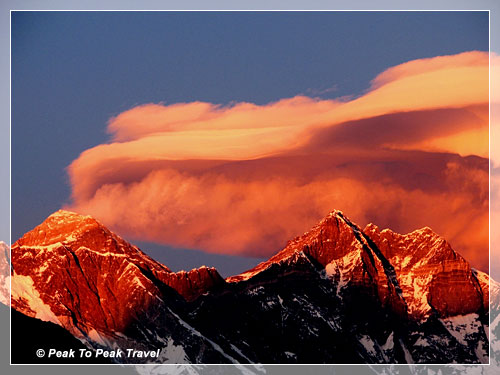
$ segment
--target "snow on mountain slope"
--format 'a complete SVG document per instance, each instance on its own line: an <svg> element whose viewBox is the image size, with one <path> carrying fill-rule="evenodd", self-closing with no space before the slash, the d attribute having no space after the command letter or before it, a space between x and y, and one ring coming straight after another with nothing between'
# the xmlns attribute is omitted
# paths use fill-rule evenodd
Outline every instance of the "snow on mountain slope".
<svg viewBox="0 0 500 375"><path fill-rule="evenodd" d="M445 240L426 228L402 235L370 225L363 230L339 211L334 211L308 232L290 241L282 251L249 271L223 280L215 269L206 267L174 273L110 231L93 218L59 210L15 243L12 248L13 270L13 307L27 315L57 322L89 345L113 348L118 347L161 348L161 358L156 362L232 363L483 363L488 361L488 275L473 269Z"/></svg>
<svg viewBox="0 0 500 375"><path fill-rule="evenodd" d="M77 337L94 345L112 346L120 342L126 343L131 340L139 346L145 342L146 347L167 344L173 337L187 336L196 341L205 340L192 334L169 308L183 303L184 299L193 298L224 282L215 269L205 267L187 272L174 273L110 231L93 218L65 211L58 211L46 219L43 223L26 234L12 246L13 275L12 280L12 307L26 315L59 324ZM153 333L151 327L158 331Z"/></svg>
<svg viewBox="0 0 500 375"><path fill-rule="evenodd" d="M289 242L285 248L267 261L250 270L238 275L227 278L226 281L233 283L250 279L271 266L291 256L297 251L301 251L310 256L323 266L327 275L336 282L338 295L351 284L366 285L376 284L378 293L383 302L391 305L413 318L419 320L427 318L434 311L439 312L440 316L467 314L488 306L487 288L485 283L481 284L465 259L453 250L448 243L429 228L419 229L404 236L387 229L380 231L377 226L370 224L363 230L346 218L341 211L333 211L309 232Z"/></svg>

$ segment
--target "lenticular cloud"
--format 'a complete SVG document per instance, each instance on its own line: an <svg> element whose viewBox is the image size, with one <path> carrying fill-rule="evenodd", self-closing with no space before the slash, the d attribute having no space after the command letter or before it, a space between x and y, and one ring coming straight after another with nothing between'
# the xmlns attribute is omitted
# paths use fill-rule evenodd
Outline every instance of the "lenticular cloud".
<svg viewBox="0 0 500 375"><path fill-rule="evenodd" d="M284 246L287 240L303 232L332 209L342 209L358 223L376 222L401 232L427 225L451 241L452 245L477 267L485 269L488 259L488 53L473 51L456 55L417 60L390 68L373 79L369 91L352 100L324 100L302 96L284 99L265 105L238 103L226 106L200 102L168 104L144 104L128 110L109 120L110 142L84 151L68 168L72 189L72 209L98 218L106 225L126 236L187 248L194 248L216 253L269 256Z"/></svg>

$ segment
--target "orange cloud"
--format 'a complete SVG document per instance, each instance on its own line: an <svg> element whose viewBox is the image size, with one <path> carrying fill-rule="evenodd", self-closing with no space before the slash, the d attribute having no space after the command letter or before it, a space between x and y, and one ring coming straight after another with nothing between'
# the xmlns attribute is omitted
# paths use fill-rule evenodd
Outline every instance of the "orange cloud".
<svg viewBox="0 0 500 375"><path fill-rule="evenodd" d="M287 240L307 229L334 207L340 209L362 224L369 221L401 231L408 231L427 224L456 244L456 248L483 268L488 242L484 229L488 211L488 163L484 159L488 154L488 53L474 51L456 55L417 60L388 69L373 80L369 91L354 100L324 100L300 96L264 105L241 103L223 106L200 102L173 104L147 104L130 109L111 119L108 125L111 141L85 151L69 167L74 210L95 216L112 228L127 236L213 252L267 256L279 250Z"/></svg>
<svg viewBox="0 0 500 375"><path fill-rule="evenodd" d="M314 123L325 117L325 113L337 107L340 103L333 100L319 100L303 96L296 97L282 100L263 106L256 105L251 103L234 103L228 106L224 106L201 102L181 103L166 106L159 104L147 104L135 107L109 120L107 131L113 135L113 140L119 142L132 140L162 133L167 133L189 131L201 131L251 129L301 128Z"/></svg>
<svg viewBox="0 0 500 375"><path fill-rule="evenodd" d="M500 137L500 56L496 55L491 55L491 117L490 134L492 142L490 151L491 167L491 215L490 219L491 235L491 266L492 274L496 279L500 278L500 231L497 229L500 225L500 147L499 143Z"/></svg>
<svg viewBox="0 0 500 375"><path fill-rule="evenodd" d="M153 171L142 181L126 185L116 184L103 186L92 199L79 206L79 210L91 213L120 233L127 233L129 237L169 243L174 246L193 248L202 248L209 252L259 256L268 256L284 246L287 240L307 230L332 207L341 207L354 220L362 225L374 221L384 227L390 227L404 232L428 225L445 237L461 252L477 265L484 269L487 265L488 233L487 187L488 173L474 169L463 171L463 167L450 163L447 168L449 183L457 183L460 178L467 176L470 186L451 193L407 189L391 182L377 182L367 183L351 178L322 175L305 184L293 178L283 177L273 177L261 180L245 181L230 179L222 175L206 173L198 177L172 170ZM471 193L477 185L484 188L475 200L471 200Z"/></svg>
<svg viewBox="0 0 500 375"><path fill-rule="evenodd" d="M457 55L441 56L410 61L390 68L377 76L371 83L371 87L372 89L380 87L388 83L407 77L420 75L443 70L467 67L474 67L483 68L488 65L488 54L474 51L461 53Z"/></svg>
<svg viewBox="0 0 500 375"><path fill-rule="evenodd" d="M490 100L491 118L490 135L492 140L500 140L500 56L492 53L491 60L491 95ZM500 148L497 143L494 148L492 144L490 157L494 166L499 167L500 165Z"/></svg>

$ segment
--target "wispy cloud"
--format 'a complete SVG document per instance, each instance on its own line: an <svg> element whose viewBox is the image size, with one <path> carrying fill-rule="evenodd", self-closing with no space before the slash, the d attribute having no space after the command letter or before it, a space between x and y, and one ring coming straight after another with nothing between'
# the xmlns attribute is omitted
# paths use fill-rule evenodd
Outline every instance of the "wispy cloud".
<svg viewBox="0 0 500 375"><path fill-rule="evenodd" d="M85 151L69 166L74 210L94 215L116 230L131 237L214 252L266 256L276 252L290 238L303 232L333 208L341 209L359 223L373 222L405 232L427 224L450 240L455 247L478 266L485 268L488 252L488 164L485 158L488 154L488 53L468 52L463 54L412 61L389 69L375 78L369 91L353 100L328 100L299 96L259 106L251 103L234 103L228 106L199 102L172 104L144 104L124 112L109 120L110 142Z"/></svg>

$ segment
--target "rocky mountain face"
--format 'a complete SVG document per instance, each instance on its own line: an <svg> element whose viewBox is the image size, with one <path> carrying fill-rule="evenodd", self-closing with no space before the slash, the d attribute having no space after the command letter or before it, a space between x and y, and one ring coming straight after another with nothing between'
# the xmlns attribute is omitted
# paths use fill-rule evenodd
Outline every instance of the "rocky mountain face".
<svg viewBox="0 0 500 375"><path fill-rule="evenodd" d="M12 245L12 307L26 315L55 323L65 328L91 348L132 348L162 351L158 359L121 359L125 362L206 363L488 363L488 275L474 269L444 240L427 227L404 235L380 229L371 223L363 230L338 211L334 211L310 231L288 243L285 248L267 261L242 274L222 279L215 269L204 267L186 272L173 272L108 230L95 219L60 210Z"/></svg>
<svg viewBox="0 0 500 375"><path fill-rule="evenodd" d="M65 211L58 211L15 243L12 247L12 263L14 271L12 279L12 307L26 315L61 325L78 338L95 347L131 347L143 350L165 348L166 353L175 349L173 342L187 342L194 348L209 346L208 341L196 333L173 312L180 305L213 287L224 282L215 269L202 268L188 272L174 273L116 235L111 232L94 219ZM202 362L221 361L225 357L216 350L190 353L192 359Z"/></svg>
<svg viewBox="0 0 500 375"><path fill-rule="evenodd" d="M51 348L62 352L71 348L77 352L82 349L87 349L85 345L77 339L66 330L60 326L50 322L46 322L35 318L31 318L15 310L11 310L11 317L12 326L16 327L16 335L12 335L11 340L11 362L17 364L30 364L34 363L53 364L72 364L76 363L89 364L112 364L112 360L101 357L99 358L91 357L75 358L51 357L38 357L36 353L38 349L44 349L47 353ZM9 312L6 306L0 305L0 316L6 316L9 321ZM29 340L25 339L29 336Z"/></svg>
<svg viewBox="0 0 500 375"><path fill-rule="evenodd" d="M10 283L9 279L11 271L10 266L9 246L4 242L0 240L0 303L6 305L10 305Z"/></svg>

